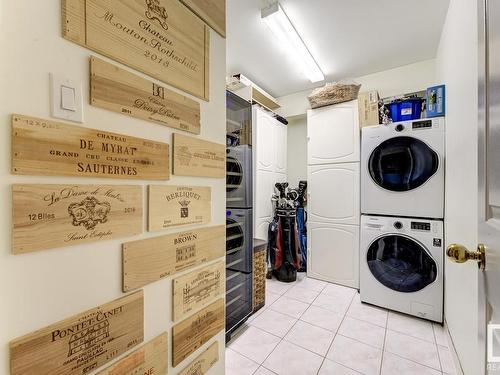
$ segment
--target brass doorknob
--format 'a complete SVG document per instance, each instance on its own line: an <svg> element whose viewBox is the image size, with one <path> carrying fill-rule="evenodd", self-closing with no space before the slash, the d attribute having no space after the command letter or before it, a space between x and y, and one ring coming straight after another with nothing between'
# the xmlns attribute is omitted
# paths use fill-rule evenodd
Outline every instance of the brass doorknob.
<svg viewBox="0 0 500 375"><path fill-rule="evenodd" d="M469 251L465 246L458 244L452 244L447 247L446 255L454 262L459 263L463 263L469 260L474 260L478 262L478 266L481 270L485 270L486 260L485 248L484 244L478 244L477 251L473 252Z"/></svg>

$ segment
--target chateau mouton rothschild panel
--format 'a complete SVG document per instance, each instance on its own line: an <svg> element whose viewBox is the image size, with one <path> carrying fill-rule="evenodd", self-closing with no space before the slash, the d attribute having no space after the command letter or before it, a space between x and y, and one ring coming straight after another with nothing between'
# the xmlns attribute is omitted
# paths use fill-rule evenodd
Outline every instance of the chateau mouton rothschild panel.
<svg viewBox="0 0 500 375"><path fill-rule="evenodd" d="M142 342L144 338L144 300L143 291L139 291L79 314L14 340L10 344L10 359L11 375L83 375L93 371Z"/></svg>
<svg viewBox="0 0 500 375"><path fill-rule="evenodd" d="M200 134L200 104L196 101L174 92L164 87L95 57L90 58L91 79L90 88L91 104L96 106L127 115L161 124L173 128L190 132L196 134Z"/></svg>
<svg viewBox="0 0 500 375"><path fill-rule="evenodd" d="M97 373L97 375L160 375L167 374L168 366L168 338L167 333L163 333L134 351L106 369Z"/></svg>
<svg viewBox="0 0 500 375"><path fill-rule="evenodd" d="M150 231L155 231L175 226L190 224L205 224L210 222L211 218L211 187L187 186L157 185L149 185L149 215L148 226Z"/></svg>
<svg viewBox="0 0 500 375"><path fill-rule="evenodd" d="M138 288L194 266L216 259L225 255L225 225L216 226L197 229L156 237L124 243L122 248L123 270L123 291L126 292Z"/></svg>
<svg viewBox="0 0 500 375"><path fill-rule="evenodd" d="M200 19L178 0L62 0L62 21L63 37L115 60L205 100L209 100L209 29Z"/></svg>
<svg viewBox="0 0 500 375"><path fill-rule="evenodd" d="M12 188L13 212L13 226L12 233L13 253L17 254L58 247L67 246L133 235L142 233L142 186L126 185L82 185L76 184L64 185L14 184Z"/></svg>
<svg viewBox="0 0 500 375"><path fill-rule="evenodd" d="M26 116L16 114L12 116L12 170L13 174L33 175L70 176L134 179L169 180L169 148L168 144L158 142L115 133Z"/></svg>

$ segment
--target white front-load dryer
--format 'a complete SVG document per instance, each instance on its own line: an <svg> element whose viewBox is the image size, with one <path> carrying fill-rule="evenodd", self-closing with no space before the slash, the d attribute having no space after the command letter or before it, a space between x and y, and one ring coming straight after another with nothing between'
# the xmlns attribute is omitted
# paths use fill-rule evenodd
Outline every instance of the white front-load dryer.
<svg viewBox="0 0 500 375"><path fill-rule="evenodd" d="M437 322L443 322L443 261L444 257L443 222L439 220L434 220L394 217L373 216L363 215L361 219L360 254L360 293L361 301Z"/></svg>
<svg viewBox="0 0 500 375"><path fill-rule="evenodd" d="M361 210L362 214L387 215L430 218L444 218L444 194L445 122L443 116L438 118L415 120L375 126L366 127L362 128L361 167Z"/></svg>

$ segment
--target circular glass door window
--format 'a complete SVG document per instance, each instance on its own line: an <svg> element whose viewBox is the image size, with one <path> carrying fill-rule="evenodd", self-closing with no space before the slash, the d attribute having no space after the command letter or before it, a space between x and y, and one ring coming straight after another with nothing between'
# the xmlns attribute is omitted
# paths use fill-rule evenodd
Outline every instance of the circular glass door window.
<svg viewBox="0 0 500 375"><path fill-rule="evenodd" d="M439 165L439 158L436 152L430 148L427 144L420 140L412 137L401 136L392 138L385 141L375 148L369 158L368 165L370 175L374 182L381 187L387 190L401 192L412 190L417 188L422 185L434 175L438 169Z"/></svg>
<svg viewBox="0 0 500 375"><path fill-rule="evenodd" d="M424 247L412 239L405 236L397 235L388 235L375 240L370 246L367 253L367 261L369 269L375 278L385 286L393 290L400 292L415 292L424 288L435 281L437 277L437 266L435 262Z"/></svg>
<svg viewBox="0 0 500 375"><path fill-rule="evenodd" d="M240 187L243 179L243 170L242 166L238 160L232 157L227 156L226 161L226 192L232 192Z"/></svg>

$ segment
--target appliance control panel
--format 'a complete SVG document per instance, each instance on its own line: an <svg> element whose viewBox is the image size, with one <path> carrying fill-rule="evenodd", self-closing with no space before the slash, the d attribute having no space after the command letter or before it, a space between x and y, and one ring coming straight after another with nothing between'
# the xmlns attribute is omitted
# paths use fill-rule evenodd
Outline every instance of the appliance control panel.
<svg viewBox="0 0 500 375"><path fill-rule="evenodd" d="M411 224L411 229L413 230L430 231L431 229L431 224L427 222L416 222L412 221Z"/></svg>
<svg viewBox="0 0 500 375"><path fill-rule="evenodd" d="M432 128L433 124L432 125L432 120L423 120L421 121L416 121L412 122L412 129L419 129Z"/></svg>

